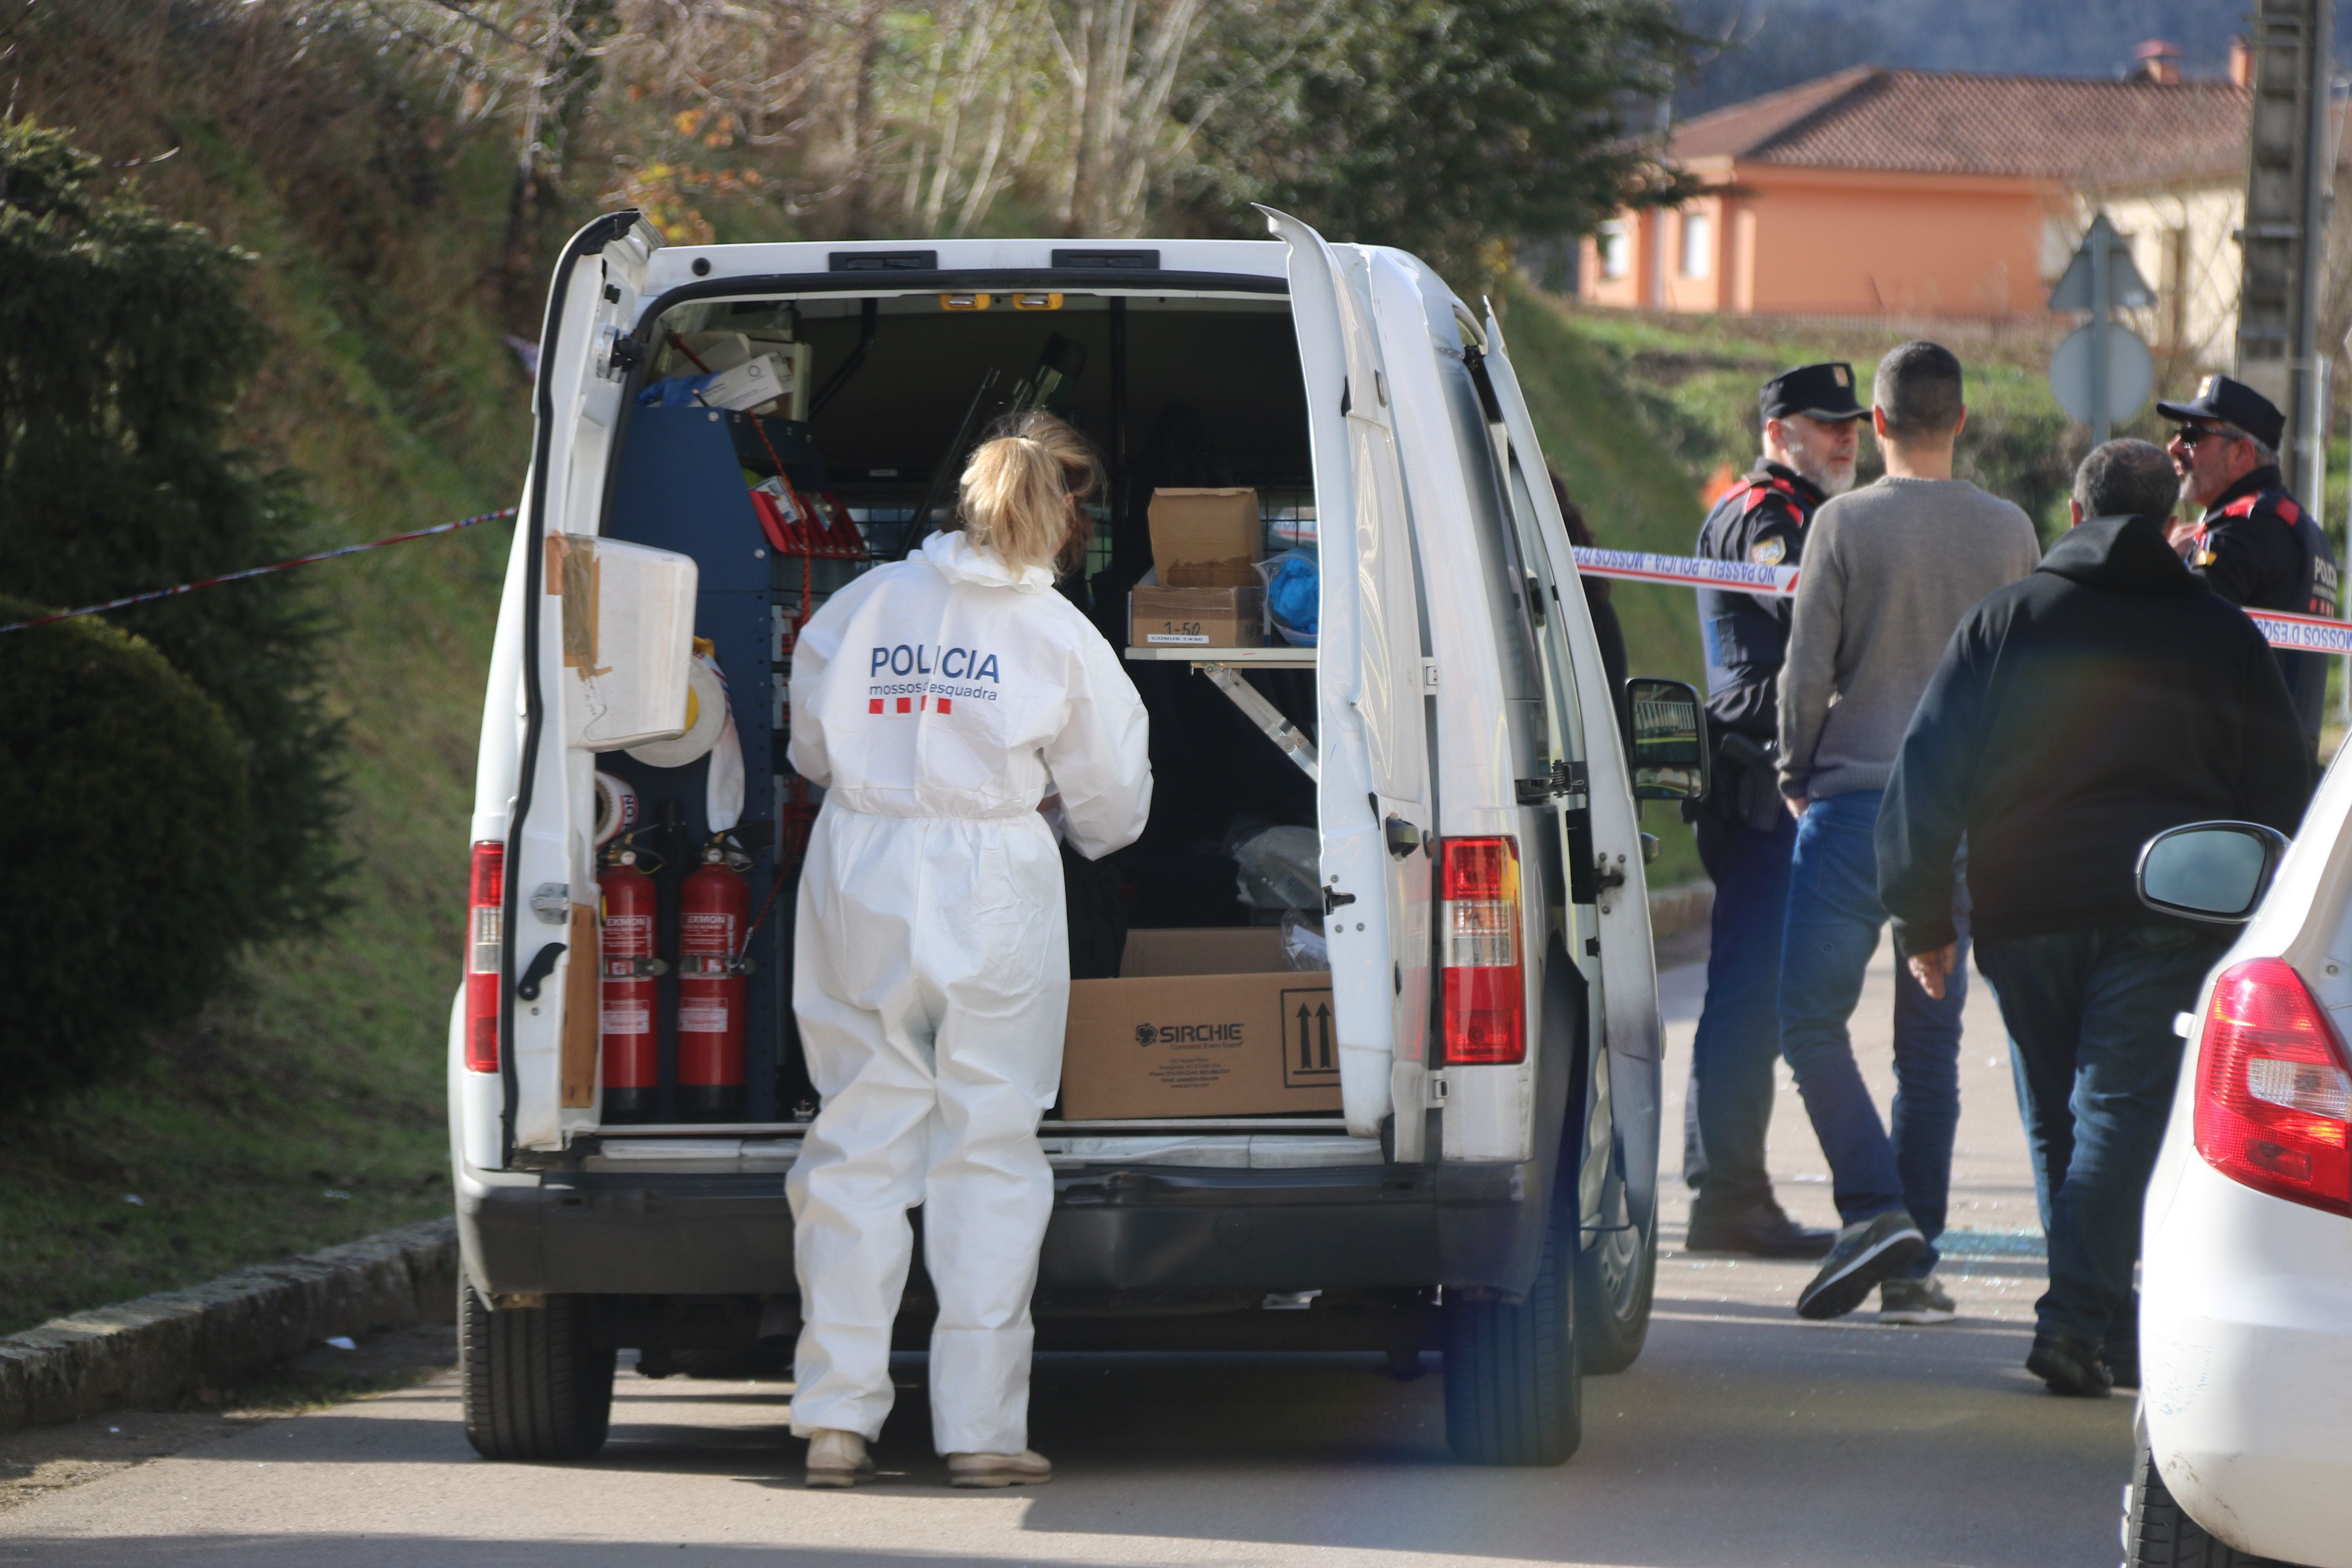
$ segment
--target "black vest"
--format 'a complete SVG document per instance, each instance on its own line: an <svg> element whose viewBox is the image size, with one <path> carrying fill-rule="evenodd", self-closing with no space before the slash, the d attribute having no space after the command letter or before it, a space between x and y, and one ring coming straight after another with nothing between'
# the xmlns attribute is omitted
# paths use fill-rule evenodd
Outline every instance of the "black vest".
<svg viewBox="0 0 2352 1568"><path fill-rule="evenodd" d="M1793 601L1733 590L1701 588L1696 596L1707 663L1707 707L1711 725L1769 741L1777 731L1777 676L1785 660ZM1825 497L1805 479L1780 464L1765 463L1717 501L1699 531L1694 553L1705 558L1771 565L1797 565L1801 552L1803 530Z"/></svg>

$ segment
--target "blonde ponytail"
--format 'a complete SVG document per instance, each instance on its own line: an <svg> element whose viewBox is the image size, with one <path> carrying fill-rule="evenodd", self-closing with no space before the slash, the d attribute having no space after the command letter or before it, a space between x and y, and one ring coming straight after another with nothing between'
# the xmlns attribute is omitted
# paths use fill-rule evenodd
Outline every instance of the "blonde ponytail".
<svg viewBox="0 0 2352 1568"><path fill-rule="evenodd" d="M1091 496L1100 477L1098 462L1082 437L1066 422L1046 412L1032 410L1013 416L974 452L960 479L961 524L971 541L1015 570L1034 565L1074 568L1082 556L1087 532L1086 514L1070 503Z"/></svg>

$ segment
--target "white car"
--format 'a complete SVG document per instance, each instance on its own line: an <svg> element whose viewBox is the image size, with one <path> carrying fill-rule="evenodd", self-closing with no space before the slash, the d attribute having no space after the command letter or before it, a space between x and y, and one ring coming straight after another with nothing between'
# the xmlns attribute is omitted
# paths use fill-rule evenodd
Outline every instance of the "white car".
<svg viewBox="0 0 2352 1568"><path fill-rule="evenodd" d="M2352 1568L2352 767L2331 767L2291 847L2272 830L2247 824L2200 824L2151 840L2140 867L2142 898L2162 910L2252 921L2206 984L2197 1015L2181 1022L2189 1044L2144 1215L2138 1462L2126 1493L2124 1540L2129 1567L2253 1568L2262 1563Z"/></svg>
<svg viewBox="0 0 2352 1568"><path fill-rule="evenodd" d="M982 415L1023 399L1059 405L1110 457L1109 538L1155 485L1254 487L1267 527L1322 528L1318 647L1131 647L1157 729L1221 735L1165 771L1227 822L1250 814L1312 830L1314 912L1326 917L1336 1102L1303 1114L1045 1119L1057 1189L1035 1304L1042 1345L1382 1348L1402 1359L1443 1346L1452 1447L1480 1463L1559 1463L1577 1447L1580 1370L1616 1371L1640 1351L1654 1271L1660 1037L1636 798L1681 799L1705 787L1699 700L1679 682L1633 682L1630 760L1554 495L1496 322L1402 251L1328 244L1279 216L1274 242L984 240L670 247L635 212L589 225L559 259L540 352L535 440L492 658L478 766L466 980L453 1005L448 1058L467 1434L490 1458L578 1458L604 1441L616 1350L635 1349L641 1376L732 1364L788 1339L797 1310L783 1179L815 1110L790 1009L791 847L811 808L784 758L789 638L812 605L933 515ZM1213 834L1124 866L1137 928L1237 924L1234 866ZM690 730L711 756L723 712L749 771L730 852L711 835L705 768L661 750ZM746 915L783 885L777 917L689 952L677 910L695 880ZM1231 467L1210 482L1151 454L1173 409L1194 410ZM657 855L600 867L599 802L628 791ZM725 674L688 670L689 630ZM919 1276L901 1330L930 1310ZM1202 705L1225 731L1182 730ZM1206 621L1167 640L1210 646Z"/></svg>

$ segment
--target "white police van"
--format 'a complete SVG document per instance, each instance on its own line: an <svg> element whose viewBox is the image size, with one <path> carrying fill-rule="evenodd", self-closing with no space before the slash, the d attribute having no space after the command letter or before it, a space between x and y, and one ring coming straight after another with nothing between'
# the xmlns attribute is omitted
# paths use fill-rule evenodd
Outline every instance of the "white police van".
<svg viewBox="0 0 2352 1568"><path fill-rule="evenodd" d="M1648 683L1629 757L1543 460L1496 323L1401 251L1328 244L1297 220L1269 214L1275 242L985 240L670 247L626 211L584 227L558 262L541 347L534 447L500 612L480 747L467 966L449 1037L450 1121L465 1274L460 1301L467 1434L493 1458L578 1457L604 1442L618 1350L651 1376L746 1365L787 1352L796 1304L783 1180L814 1108L789 1009L790 849L809 806L785 760L787 642L809 605L932 515L981 416L1013 397L1057 405L1107 454L1105 600L1150 485L1221 479L1320 530L1319 646L1134 663L1158 733L1220 714L1236 737L1161 763L1155 812L1192 816L1118 868L1120 909L1137 929L1233 921L1234 861L1201 825L1288 820L1315 833L1342 1109L1317 1115L1044 1123L1057 1190L1035 1303L1040 1347L1442 1350L1451 1447L1475 1463L1560 1463L1579 1445L1580 1374L1630 1364L1645 1335L1654 1264L1661 1041L1636 803L1704 789L1700 706L1687 686ZM719 669L748 772L740 826L722 847L759 918L737 968L740 1058L713 1076L677 1027L683 975L666 923L647 957L599 960L599 824L631 793L667 923L709 831L708 762L660 768L609 746L632 704L680 712L678 672L622 668L633 647L678 647L689 624ZM645 985L651 1081L619 1086L597 1005L600 970ZM794 390L757 418L709 395L747 344ZM780 538L763 530L750 487L779 472L832 523ZM900 1332L919 1346L929 1303L919 1262ZM671 372L716 368L682 403Z"/></svg>

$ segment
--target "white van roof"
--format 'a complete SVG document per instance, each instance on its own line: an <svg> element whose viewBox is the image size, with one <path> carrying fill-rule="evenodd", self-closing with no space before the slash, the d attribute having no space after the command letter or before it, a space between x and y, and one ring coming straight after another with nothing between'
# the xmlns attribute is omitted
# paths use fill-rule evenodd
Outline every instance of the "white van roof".
<svg viewBox="0 0 2352 1568"><path fill-rule="evenodd" d="M923 292L934 290L942 274L997 274L1008 287L1054 287L1094 292L1130 288L1155 292L1173 287L1214 287L1214 279L1248 279L1272 293L1286 288L1286 247L1279 241L1174 239L1086 240L1026 238L785 243L662 247L650 257L641 298L651 302L677 289L739 279L785 291Z"/></svg>

